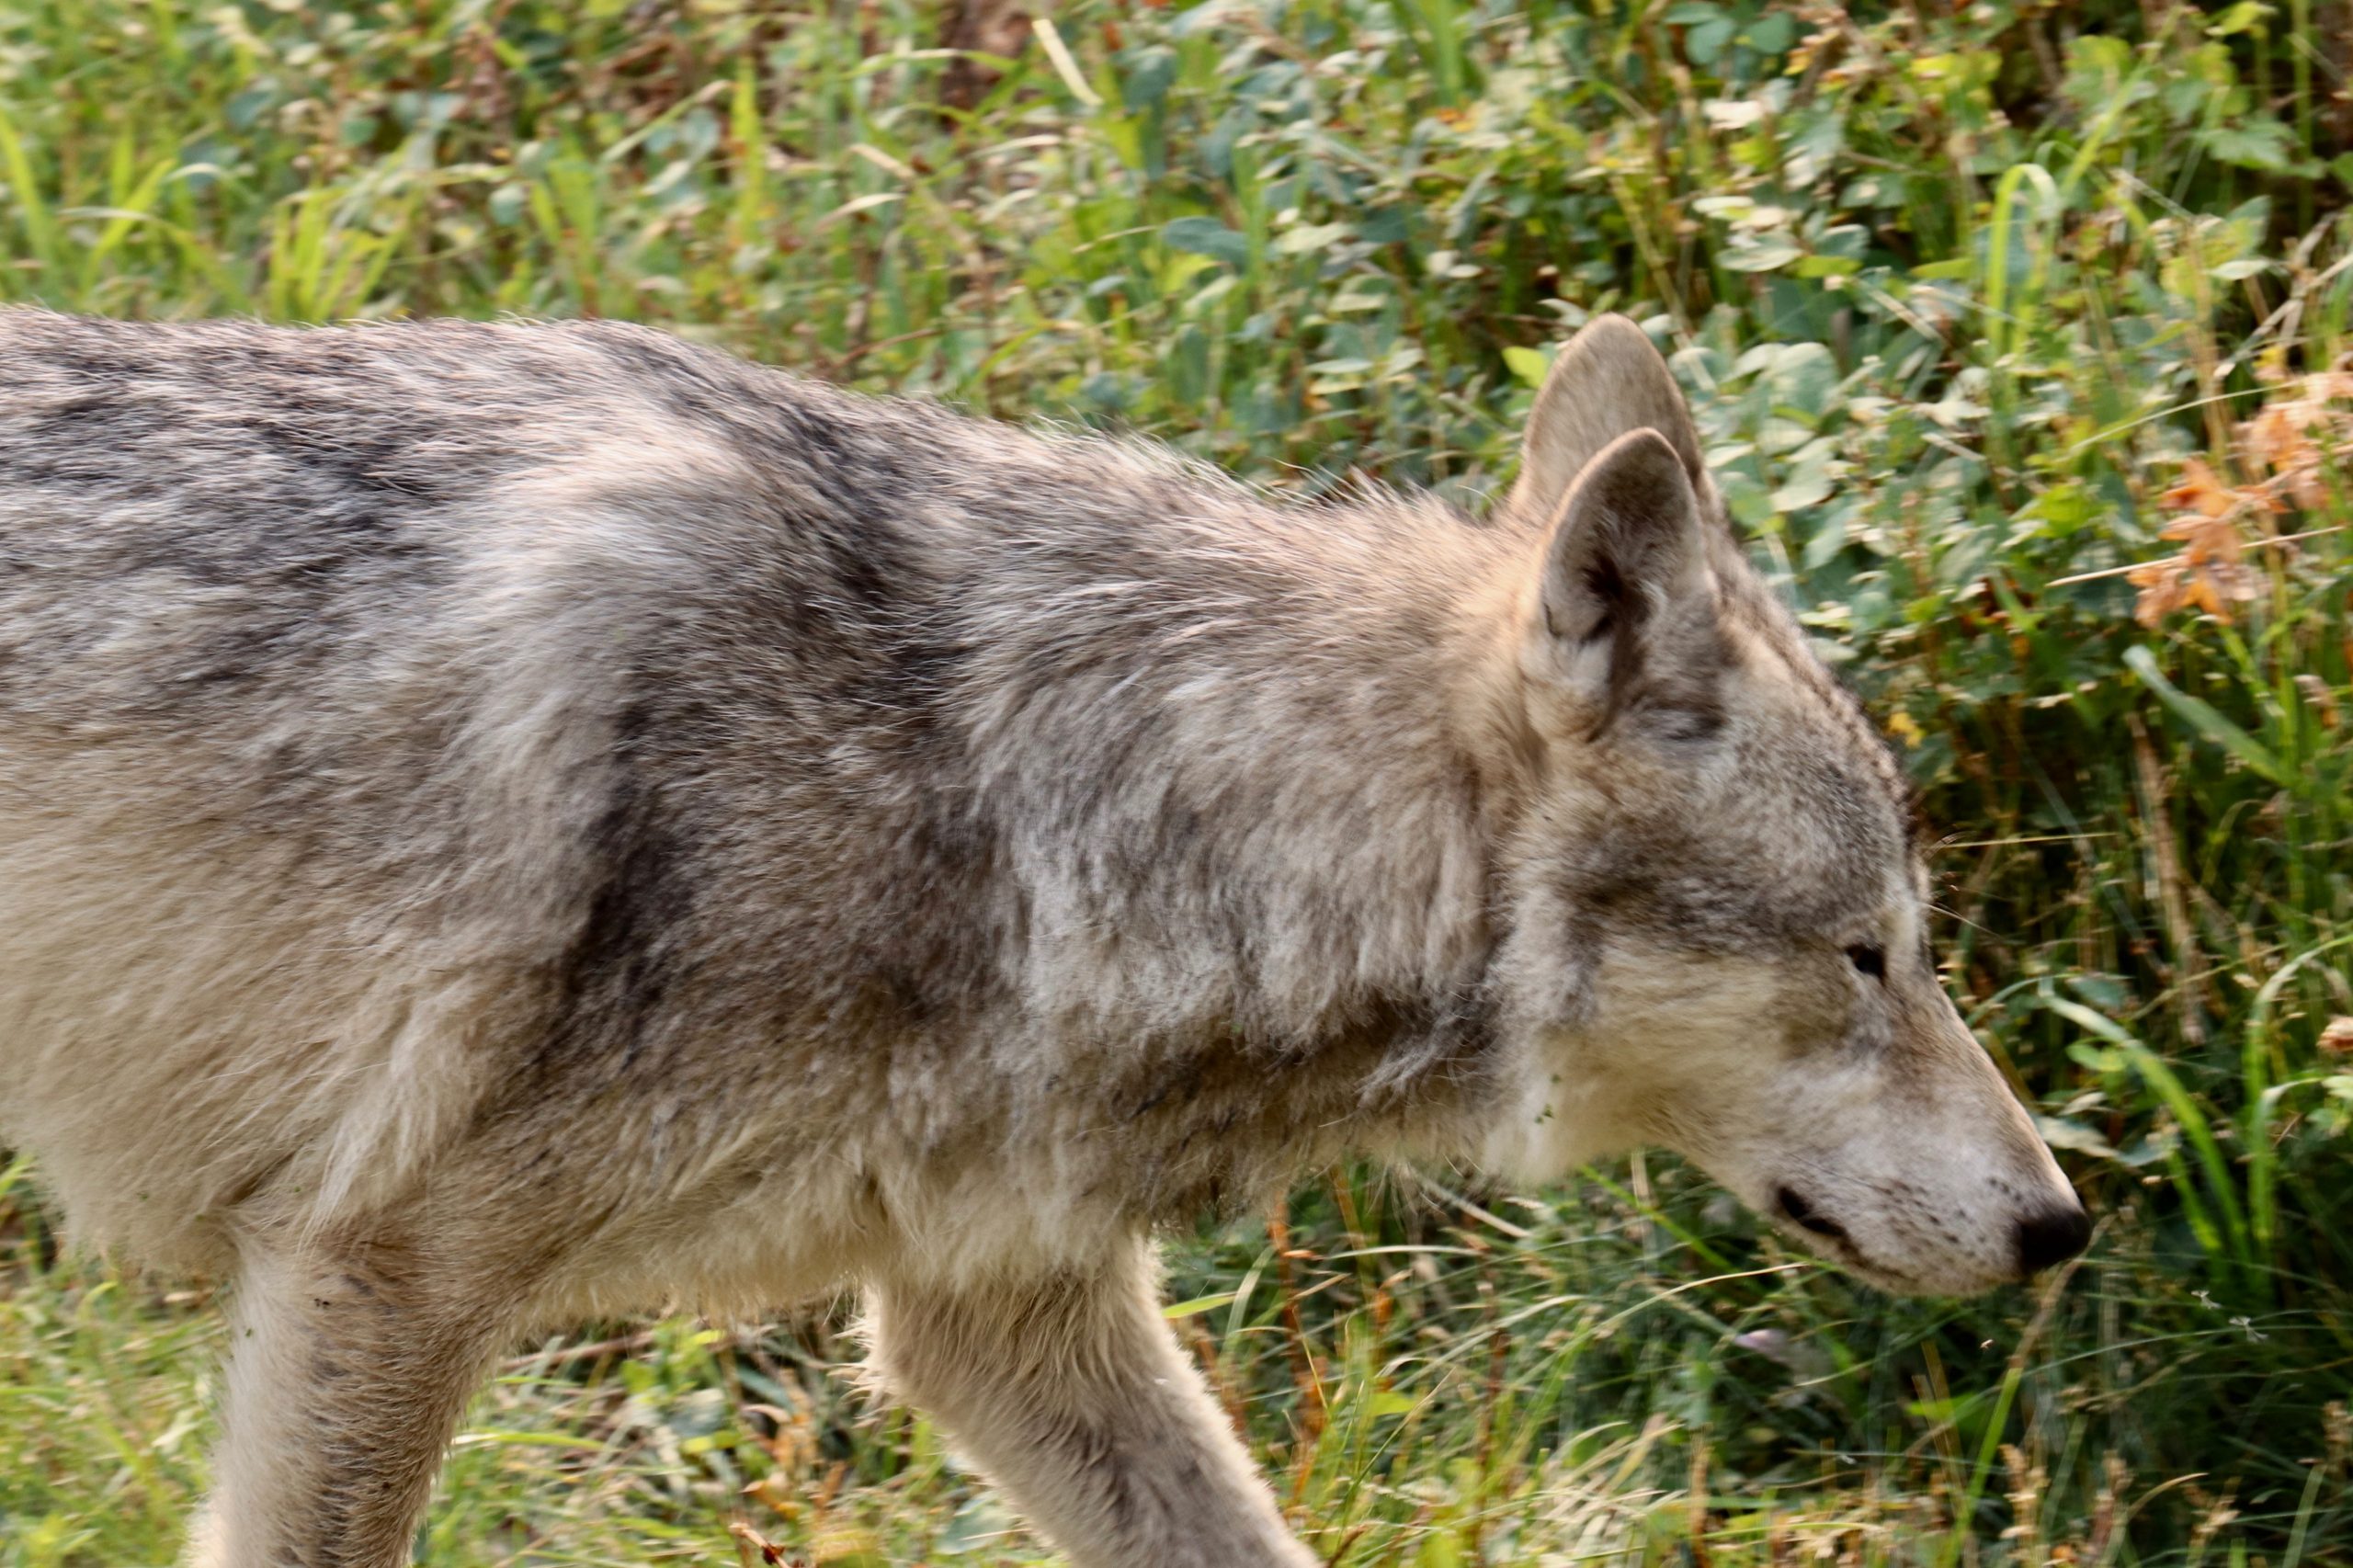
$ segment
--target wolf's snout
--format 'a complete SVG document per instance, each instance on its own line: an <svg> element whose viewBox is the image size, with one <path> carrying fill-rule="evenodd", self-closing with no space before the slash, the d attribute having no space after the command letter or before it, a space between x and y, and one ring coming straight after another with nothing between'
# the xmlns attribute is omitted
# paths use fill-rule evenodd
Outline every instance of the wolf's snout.
<svg viewBox="0 0 2353 1568"><path fill-rule="evenodd" d="M2063 1210L2053 1210L2021 1221L2018 1228L2018 1255L2021 1272L2029 1277L2059 1265L2083 1252L2090 1237L2093 1223L2079 1201Z"/></svg>

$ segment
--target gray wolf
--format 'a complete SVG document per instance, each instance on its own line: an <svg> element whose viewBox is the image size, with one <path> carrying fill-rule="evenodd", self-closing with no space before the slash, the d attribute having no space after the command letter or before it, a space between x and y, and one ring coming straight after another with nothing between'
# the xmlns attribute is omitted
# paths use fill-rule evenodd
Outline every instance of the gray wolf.
<svg viewBox="0 0 2353 1568"><path fill-rule="evenodd" d="M853 1287L868 1303L876 1379L932 1413L1076 1563L1107 1568L1311 1563L1153 1308L1154 1224L1261 1199L1331 1159L1461 1160L1530 1182L1643 1141L1683 1151L1800 1244L1887 1288L1959 1293L2016 1279L2085 1244L2080 1205L1933 973L1904 788L1881 741L1735 548L1676 384L1638 328L1603 318L1563 350L1531 414L1516 487L1485 518L1404 494L1289 506L1147 444L1017 429L827 389L628 325L430 324L312 330L0 317L0 1142L31 1152L82 1244L232 1281L223 1437L189 1560L207 1568L388 1568L403 1561L446 1441L483 1370L517 1334L660 1302L746 1311Z"/></svg>

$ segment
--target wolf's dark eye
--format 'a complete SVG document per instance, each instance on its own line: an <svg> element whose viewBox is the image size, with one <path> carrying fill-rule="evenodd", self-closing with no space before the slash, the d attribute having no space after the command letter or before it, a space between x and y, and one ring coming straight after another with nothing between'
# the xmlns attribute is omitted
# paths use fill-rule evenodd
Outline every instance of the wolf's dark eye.
<svg viewBox="0 0 2353 1568"><path fill-rule="evenodd" d="M1884 950L1877 946L1851 946L1845 949L1849 960L1859 972L1876 981L1884 981L1886 970Z"/></svg>

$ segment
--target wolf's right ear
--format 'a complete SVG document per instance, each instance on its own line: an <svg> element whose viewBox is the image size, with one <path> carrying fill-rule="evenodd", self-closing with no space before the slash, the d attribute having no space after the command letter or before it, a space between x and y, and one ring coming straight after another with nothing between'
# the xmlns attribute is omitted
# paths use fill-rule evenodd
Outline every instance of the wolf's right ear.
<svg viewBox="0 0 2353 1568"><path fill-rule="evenodd" d="M1630 432L1645 428L1658 432L1675 450L1695 487L1703 484L1705 472L1689 411L1665 361L1640 328L1622 315L1604 314L1594 318L1560 351L1535 401L1524 435L1519 472L1506 506L1530 525L1550 518L1581 472L1604 449Z"/></svg>
<svg viewBox="0 0 2353 1568"><path fill-rule="evenodd" d="M1668 437L1647 426L1620 437L1603 449L1575 479L1556 512L1544 552L1529 643L1531 673L1563 699L1588 736L1610 730L1622 721L1656 739L1694 740L1714 733L1723 714L1722 676L1728 657L1705 535L1705 514L1683 457Z"/></svg>

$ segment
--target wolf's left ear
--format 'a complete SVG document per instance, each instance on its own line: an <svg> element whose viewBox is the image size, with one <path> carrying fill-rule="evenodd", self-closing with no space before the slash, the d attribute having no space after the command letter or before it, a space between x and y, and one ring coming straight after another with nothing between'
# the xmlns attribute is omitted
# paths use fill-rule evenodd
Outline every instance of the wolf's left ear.
<svg viewBox="0 0 2353 1568"><path fill-rule="evenodd" d="M1551 517L1580 473L1603 449L1626 434L1642 429L1655 430L1674 449L1696 488L1705 483L1705 472L1689 411L1665 363L1643 331L1624 316L1605 313L1593 319L1560 351L1535 401L1525 433L1518 476L1506 505L1509 510L1528 522L1540 523Z"/></svg>
<svg viewBox="0 0 2353 1568"><path fill-rule="evenodd" d="M1621 719L1652 738L1688 741L1714 734L1723 717L1722 676L1729 659L1709 559L1705 515L1682 455L1666 435L1646 426L1621 436L1604 448L1576 477L1556 512L1543 557L1529 647L1535 673L1565 699L1589 735L1618 727Z"/></svg>

